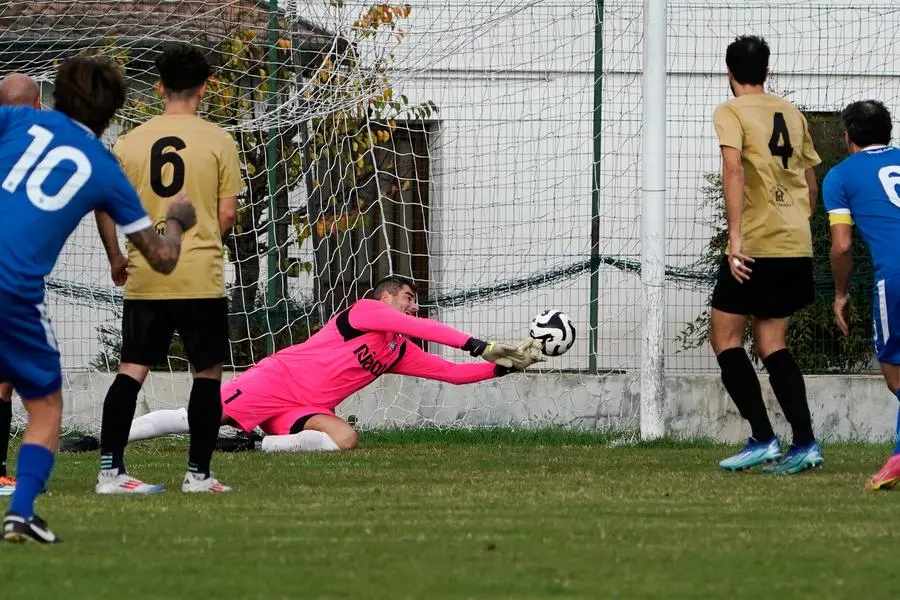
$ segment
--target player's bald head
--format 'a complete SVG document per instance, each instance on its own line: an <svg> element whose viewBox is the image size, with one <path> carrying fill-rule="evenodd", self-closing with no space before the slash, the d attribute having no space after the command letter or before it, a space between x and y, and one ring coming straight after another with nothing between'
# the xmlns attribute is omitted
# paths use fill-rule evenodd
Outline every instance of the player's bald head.
<svg viewBox="0 0 900 600"><path fill-rule="evenodd" d="M877 100L863 100L850 103L841 113L841 120L849 141L861 148L877 144L886 145L890 143L892 131L892 125L890 112L884 104Z"/></svg>
<svg viewBox="0 0 900 600"><path fill-rule="evenodd" d="M5 76L0 82L0 105L30 106L36 108L40 108L40 89L36 82L29 76L21 73L12 73Z"/></svg>

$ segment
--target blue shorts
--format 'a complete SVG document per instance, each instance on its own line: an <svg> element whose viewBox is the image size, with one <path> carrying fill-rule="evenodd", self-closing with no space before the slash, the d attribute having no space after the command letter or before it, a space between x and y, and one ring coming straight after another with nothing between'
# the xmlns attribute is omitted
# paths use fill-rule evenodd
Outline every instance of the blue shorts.
<svg viewBox="0 0 900 600"><path fill-rule="evenodd" d="M60 389L62 384L60 355L57 342L43 304L36 305L27 303L21 299L0 293L0 375L0 381L12 383L16 391L23 400L40 398Z"/></svg>
<svg viewBox="0 0 900 600"><path fill-rule="evenodd" d="M880 363L892 365L900 365L900 276L875 280L874 292L873 317L874 344L877 357Z"/></svg>

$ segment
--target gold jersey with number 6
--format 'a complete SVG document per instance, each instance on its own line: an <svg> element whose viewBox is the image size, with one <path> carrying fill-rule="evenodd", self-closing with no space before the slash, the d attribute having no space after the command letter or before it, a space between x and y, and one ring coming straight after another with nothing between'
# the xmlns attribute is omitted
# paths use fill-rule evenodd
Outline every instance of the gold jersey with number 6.
<svg viewBox="0 0 900 600"><path fill-rule="evenodd" d="M124 294L126 299L159 299L216 298L225 297L223 241L218 218L218 199L237 196L243 189L237 148L231 136L225 130L194 115L158 115L118 139L113 150L139 195L158 232L165 233L165 216L169 201L184 190L197 210L197 225L184 234L181 257L177 267L170 275L162 275L153 271L135 248L128 246L129 268Z"/></svg>

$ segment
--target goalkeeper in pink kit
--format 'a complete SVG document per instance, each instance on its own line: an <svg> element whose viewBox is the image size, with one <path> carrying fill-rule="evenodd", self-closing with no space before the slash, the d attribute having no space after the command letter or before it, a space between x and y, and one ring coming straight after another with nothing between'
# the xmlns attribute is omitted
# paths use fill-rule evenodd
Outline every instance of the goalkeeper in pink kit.
<svg viewBox="0 0 900 600"><path fill-rule="evenodd" d="M222 386L223 425L230 425L248 433L258 426L267 434L262 443L263 451L341 450L356 448L357 432L333 411L341 402L385 373L414 376L456 384L472 383L519 371L544 360L539 344L530 338L516 346L485 342L435 321L412 316L418 311L415 283L405 278L391 275L377 283L372 299L360 300L337 314L319 331L303 343L288 347L268 357ZM188 431L186 409L156 411L133 420L129 441ZM461 349L489 361L478 363L454 363L420 349L408 338L416 338Z"/></svg>

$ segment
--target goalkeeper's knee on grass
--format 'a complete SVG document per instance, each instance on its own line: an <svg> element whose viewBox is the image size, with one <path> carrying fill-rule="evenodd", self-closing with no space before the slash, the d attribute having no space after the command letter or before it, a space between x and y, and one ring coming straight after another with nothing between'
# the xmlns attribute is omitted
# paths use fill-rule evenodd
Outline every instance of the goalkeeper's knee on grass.
<svg viewBox="0 0 900 600"><path fill-rule="evenodd" d="M327 433L313 430L306 430L295 434L285 435L269 435L263 438L260 449L264 452L291 452L314 451L337 451L341 449Z"/></svg>

